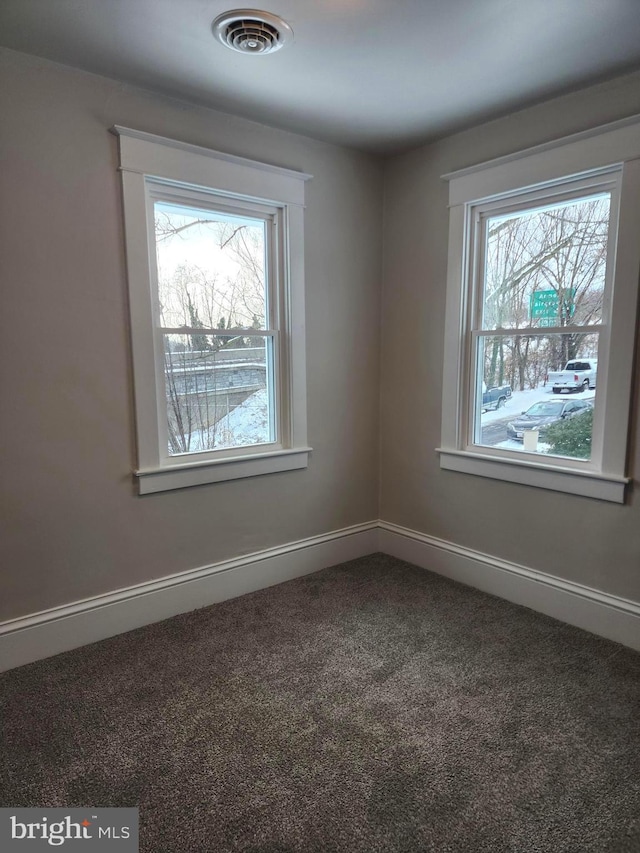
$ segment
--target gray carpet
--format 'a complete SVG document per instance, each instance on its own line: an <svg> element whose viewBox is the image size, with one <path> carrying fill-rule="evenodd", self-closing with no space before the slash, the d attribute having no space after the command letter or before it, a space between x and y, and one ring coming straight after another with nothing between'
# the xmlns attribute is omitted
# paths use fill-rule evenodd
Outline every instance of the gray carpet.
<svg viewBox="0 0 640 853"><path fill-rule="evenodd" d="M608 641L432 575L389 557L375 555L33 664L0 676L3 736L0 781L3 806L140 806L142 853L372 853L376 851L452 853L622 853L640 850L640 655Z"/></svg>

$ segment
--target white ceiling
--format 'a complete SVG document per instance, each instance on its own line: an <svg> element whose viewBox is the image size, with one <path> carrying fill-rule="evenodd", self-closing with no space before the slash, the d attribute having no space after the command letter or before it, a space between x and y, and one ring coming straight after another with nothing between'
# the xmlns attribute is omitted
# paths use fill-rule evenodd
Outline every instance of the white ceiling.
<svg viewBox="0 0 640 853"><path fill-rule="evenodd" d="M234 0L10 0L0 0L0 44L296 132L381 153L397 151L561 93L640 67L640 0L259 0L259 8L280 15L294 28L294 43L269 56L235 54L214 39L210 24L219 13L239 7Z"/></svg>

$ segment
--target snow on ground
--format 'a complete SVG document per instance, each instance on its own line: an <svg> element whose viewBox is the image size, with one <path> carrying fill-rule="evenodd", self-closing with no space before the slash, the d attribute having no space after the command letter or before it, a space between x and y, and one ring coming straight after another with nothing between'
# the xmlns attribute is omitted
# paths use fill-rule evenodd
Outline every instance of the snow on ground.
<svg viewBox="0 0 640 853"><path fill-rule="evenodd" d="M595 399L595 390L566 393L557 395L553 394L551 386L539 386L538 388L514 392L503 408L482 414L480 423L484 426L489 423L506 419L513 419L537 402L553 399L559 400L568 398ZM508 439L492 446L502 449L523 451L523 442ZM550 446L539 441L537 451L543 453L549 452Z"/></svg>
<svg viewBox="0 0 640 853"><path fill-rule="evenodd" d="M246 400L220 419L210 430L195 430L191 432L189 447L190 453L205 450L238 447L269 442L268 394L264 389L249 396Z"/></svg>
<svg viewBox="0 0 640 853"><path fill-rule="evenodd" d="M242 446L250 444L264 443L269 441L268 395L266 390L262 389L254 393L220 420L217 425L217 431L223 440L219 442L231 446Z"/></svg>
<svg viewBox="0 0 640 853"><path fill-rule="evenodd" d="M493 446L497 448L520 451L524 451L523 441L509 439L502 442L499 442ZM542 442L538 442L537 448L537 452L544 453L548 453L551 446Z"/></svg>
<svg viewBox="0 0 640 853"><path fill-rule="evenodd" d="M552 399L566 399L567 397L585 399L594 399L595 390L568 393L566 394L554 395L551 386L539 386L538 388L514 392L503 408L484 413L481 417L482 425L496 421L514 418L537 402Z"/></svg>
<svg viewBox="0 0 640 853"><path fill-rule="evenodd" d="M253 394L219 421L216 426L216 446L236 447L269 442L268 396L266 390L261 390ZM553 395L551 386L536 388L518 392L514 392L503 408L483 413L481 417L481 425L514 418L537 402L552 399L562 399L568 396L592 400L595 394L593 390L570 394ZM207 449L209 445L201 442L203 437L197 432L191 433L191 449ZM494 445L500 448L515 450L523 450L522 442L507 440ZM539 451L544 453L548 446L539 443Z"/></svg>

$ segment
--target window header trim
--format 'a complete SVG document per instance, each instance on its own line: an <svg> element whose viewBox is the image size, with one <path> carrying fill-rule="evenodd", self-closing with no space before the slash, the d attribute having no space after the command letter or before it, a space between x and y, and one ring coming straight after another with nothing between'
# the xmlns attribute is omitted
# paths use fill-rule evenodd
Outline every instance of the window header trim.
<svg viewBox="0 0 640 853"><path fill-rule="evenodd" d="M305 184L313 175L251 160L242 157L119 126L113 126L110 131L119 139L119 171L136 173L166 183L173 181L182 186L191 185L195 188L212 189L242 199L254 199L304 207Z"/></svg>
<svg viewBox="0 0 640 853"><path fill-rule="evenodd" d="M441 179L450 182L471 175L489 168L496 167L534 155L557 149L559 147L595 137L599 137L603 134L636 126L640 127L640 113L628 117L561 137L523 149L477 164L466 167L441 175Z"/></svg>
<svg viewBox="0 0 640 853"><path fill-rule="evenodd" d="M449 207L525 192L529 189L543 189L556 183L567 185L571 181L594 177L601 171L603 174L638 158L640 149L640 115L628 119L551 142L507 156L442 176L449 184Z"/></svg>
<svg viewBox="0 0 640 853"><path fill-rule="evenodd" d="M110 130L116 136L140 140L196 154L200 156L222 160L260 170L307 181L313 177L311 174L257 161L228 153L176 140L118 125L114 125Z"/></svg>

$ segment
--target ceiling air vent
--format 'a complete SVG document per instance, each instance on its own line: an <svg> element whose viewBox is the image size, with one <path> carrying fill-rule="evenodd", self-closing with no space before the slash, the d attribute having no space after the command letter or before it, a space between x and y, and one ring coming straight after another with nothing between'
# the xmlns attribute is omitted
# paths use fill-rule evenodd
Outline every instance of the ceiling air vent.
<svg viewBox="0 0 640 853"><path fill-rule="evenodd" d="M238 52L248 54L267 54L278 50L293 38L293 31L287 23L275 15L265 12L249 9L242 9L227 12L217 17L213 22L212 28L215 35L220 42L229 48Z"/></svg>

